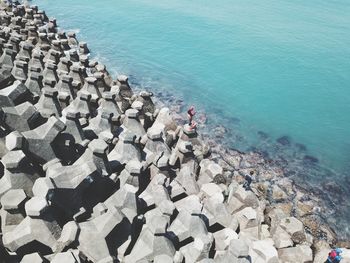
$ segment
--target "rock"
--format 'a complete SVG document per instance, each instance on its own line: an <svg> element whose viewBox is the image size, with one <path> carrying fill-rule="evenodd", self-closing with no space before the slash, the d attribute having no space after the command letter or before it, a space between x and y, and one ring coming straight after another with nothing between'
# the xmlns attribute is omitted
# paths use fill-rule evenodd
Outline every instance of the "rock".
<svg viewBox="0 0 350 263"><path fill-rule="evenodd" d="M175 210L175 205L169 200L164 200L159 203L158 207L163 214L164 215L168 216L172 216Z"/></svg>
<svg viewBox="0 0 350 263"><path fill-rule="evenodd" d="M111 92L107 92L107 91L102 94L103 99L99 105L98 111L99 111L102 113L106 113L113 116L112 119L114 121L119 121L121 117L121 111L116 101L115 102L116 95Z"/></svg>
<svg viewBox="0 0 350 263"><path fill-rule="evenodd" d="M292 214L293 206L294 205L290 202L286 202L288 203L279 203L274 206L276 208L282 210L285 215L289 215Z"/></svg>
<svg viewBox="0 0 350 263"><path fill-rule="evenodd" d="M249 247L246 243L246 242L240 239L232 239L230 242L229 249L230 253L235 257L237 258L242 257L240 258L247 257L249 254Z"/></svg>
<svg viewBox="0 0 350 263"><path fill-rule="evenodd" d="M4 194L11 189L23 189L27 195L32 195L32 191L33 183L38 177L37 172L31 166L29 161L25 154L20 150L16 151L11 151L4 155L2 159L2 163L5 168L3 176L0 180L0 198Z"/></svg>
<svg viewBox="0 0 350 263"><path fill-rule="evenodd" d="M182 263L184 259L184 257L182 253L178 251L177 250L174 256L173 261L175 263Z"/></svg>
<svg viewBox="0 0 350 263"><path fill-rule="evenodd" d="M310 247L305 245L298 245L295 247L283 248L278 250L279 258L281 263L293 262L298 263L306 263L313 262L313 255L312 251Z"/></svg>
<svg viewBox="0 0 350 263"><path fill-rule="evenodd" d="M108 207L103 203L99 203L93 208L93 212L95 216L98 216L103 214L107 212L108 211Z"/></svg>
<svg viewBox="0 0 350 263"><path fill-rule="evenodd" d="M319 162L318 158L314 157L315 156L305 155L303 159L303 160L305 163L313 165Z"/></svg>
<svg viewBox="0 0 350 263"><path fill-rule="evenodd" d="M25 193L22 189L19 189L15 190L10 190L5 194L2 196L0 201L3 208L4 209L8 211L11 210L16 210L20 208L24 203L27 198L26 194Z"/></svg>
<svg viewBox="0 0 350 263"><path fill-rule="evenodd" d="M123 214L127 217L130 222L132 222L137 215L138 207L140 201L136 195L137 189L137 188L129 184L126 184L108 198L104 203L107 207L108 209L115 208L120 209Z"/></svg>
<svg viewBox="0 0 350 263"><path fill-rule="evenodd" d="M125 257L125 263L135 263L143 259L149 260L153 260L157 256L161 255L164 257L165 255L169 256L173 258L175 254L175 249L170 241L166 237L162 236L154 236L152 232L145 226L142 230L140 235L137 241L130 254Z"/></svg>
<svg viewBox="0 0 350 263"><path fill-rule="evenodd" d="M227 132L226 128L223 126L218 126L214 129L213 133L214 132L215 137L219 138L223 138Z"/></svg>
<svg viewBox="0 0 350 263"><path fill-rule="evenodd" d="M12 130L17 130L15 131L19 132L27 131L34 128L41 124L42 120L39 113L35 107L29 102L25 102L23 103L18 105L14 107L3 107L3 110L6 117L4 121L7 126Z"/></svg>
<svg viewBox="0 0 350 263"><path fill-rule="evenodd" d="M45 263L44 259L41 257L39 253L34 253L26 255L22 258L22 259L20 263Z"/></svg>
<svg viewBox="0 0 350 263"><path fill-rule="evenodd" d="M189 212L184 211L180 211L179 213L168 229L168 233L170 233L175 242L182 242L191 237L194 238L201 235L207 235L208 232L204 223L198 216L193 216L188 213Z"/></svg>
<svg viewBox="0 0 350 263"><path fill-rule="evenodd" d="M282 219L287 218L287 214L282 210L277 208L273 208L268 214L269 217L271 221L270 225L271 227L271 231L269 231L273 234L280 225L281 220L284 220Z"/></svg>
<svg viewBox="0 0 350 263"><path fill-rule="evenodd" d="M292 240L296 243L299 244L305 241L306 239L303 223L299 220L293 217L288 217L283 219L282 219L280 224L281 228L285 230L289 235L291 235Z"/></svg>
<svg viewBox="0 0 350 263"><path fill-rule="evenodd" d="M281 201L282 201L288 198L288 196L286 194L279 186L275 185L274 184L272 191L272 196L273 200L278 201L276 202Z"/></svg>
<svg viewBox="0 0 350 263"><path fill-rule="evenodd" d="M247 207L237 213L236 214L237 218L239 222L240 228L242 230L244 229L258 226L259 222L258 216L256 211L252 208L251 207Z"/></svg>
<svg viewBox="0 0 350 263"><path fill-rule="evenodd" d="M237 229L239 224L236 216L235 215L231 215L228 209L227 208L226 204L222 203L224 202L223 196L221 193L217 193L211 197L203 200L204 206L202 213L207 217L207 224L211 227L225 227L233 229L235 232Z"/></svg>
<svg viewBox="0 0 350 263"><path fill-rule="evenodd" d="M173 258L168 255L158 255L154 257L154 261L152 262L157 263L173 263Z"/></svg>
<svg viewBox="0 0 350 263"><path fill-rule="evenodd" d="M228 209L231 214L241 210L245 207L244 203L243 203L237 198L233 196L229 199L228 204Z"/></svg>
<svg viewBox="0 0 350 263"><path fill-rule="evenodd" d="M238 239L238 234L233 230L229 228L225 228L213 234L215 241L215 249L218 250L227 250L228 246L229 247L231 240L236 239Z"/></svg>
<svg viewBox="0 0 350 263"><path fill-rule="evenodd" d="M61 244L62 249L67 246L69 246L69 245L77 240L79 231L80 231L79 225L75 222L74 221L70 221L64 225L62 230L60 238L59 237L58 242L62 244L62 246Z"/></svg>
<svg viewBox="0 0 350 263"><path fill-rule="evenodd" d="M124 75L119 75L117 78L118 83L119 81L120 93L122 97L126 97L131 98L133 94L133 93L129 85L128 81L128 77Z"/></svg>
<svg viewBox="0 0 350 263"><path fill-rule="evenodd" d="M298 201L297 204L296 208L297 210L297 214L301 217L306 216L304 215L312 214L313 210L313 206L310 204L305 203Z"/></svg>
<svg viewBox="0 0 350 263"><path fill-rule="evenodd" d="M79 224L80 232L78 239L78 243L77 247L83 255L84 255L90 260L94 262L115 262L109 252L109 247L113 247L116 249L129 239L129 237L131 230L130 222L126 219L124 215L115 208L109 207L108 211L92 220L83 222ZM72 225L69 236L75 233L76 227Z"/></svg>
<svg viewBox="0 0 350 263"><path fill-rule="evenodd" d="M279 144L280 144L284 146L289 146L291 144L290 139L288 136L283 136L279 138L276 140Z"/></svg>
<svg viewBox="0 0 350 263"><path fill-rule="evenodd" d="M202 209L202 205L198 196L192 195L178 201L174 203L176 208L179 212L183 210L186 211L191 214L200 214Z"/></svg>
<svg viewBox="0 0 350 263"><path fill-rule="evenodd" d="M48 203L45 198L39 197L34 197L27 201L25 205L26 214L31 217L40 217L45 211L48 207Z"/></svg>
<svg viewBox="0 0 350 263"><path fill-rule="evenodd" d="M127 132L120 135L120 138L118 142L114 148L108 155L108 159L110 162L113 170L115 170L129 162L133 160L137 160L137 161L141 162L141 151L140 149L135 143L136 136L131 133Z"/></svg>
<svg viewBox="0 0 350 263"><path fill-rule="evenodd" d="M104 141L99 139L96 139L91 142L90 142L88 146L90 150L94 153L101 154L105 154L108 148L108 146Z"/></svg>
<svg viewBox="0 0 350 263"><path fill-rule="evenodd" d="M11 231L4 234L3 239L3 243L5 247L14 252L17 251L26 251L26 254L37 252L47 254L52 253L57 246L57 241L53 235L57 235L57 231L61 231L59 225L53 220L51 222L36 218L32 218L27 216L24 220Z"/></svg>
<svg viewBox="0 0 350 263"><path fill-rule="evenodd" d="M196 195L198 194L200 190L198 185L196 181L196 175L192 165L184 165L180 170L176 179L175 180L182 186L185 191L187 195Z"/></svg>
<svg viewBox="0 0 350 263"><path fill-rule="evenodd" d="M293 246L293 242L289 234L284 230L280 227L277 227L277 228L273 235L273 240L276 248L280 249L281 248L285 248Z"/></svg>
<svg viewBox="0 0 350 263"><path fill-rule="evenodd" d="M256 208L259 206L259 202L258 199L254 193L250 191L247 191L242 187L241 186L237 188L233 195L235 197L245 206L243 207L249 207ZM231 202L230 200L229 202Z"/></svg>
<svg viewBox="0 0 350 263"><path fill-rule="evenodd" d="M26 86L19 81L17 79L11 86L4 88L0 90L0 105L3 107L13 107L20 104L25 102L25 101L29 100L30 97L29 92Z"/></svg>
<svg viewBox="0 0 350 263"><path fill-rule="evenodd" d="M15 131L6 136L6 148L10 151L15 150L19 150L23 149L24 143L24 139L22 135L17 131Z"/></svg>
<svg viewBox="0 0 350 263"><path fill-rule="evenodd" d="M214 162L207 159L203 159L200 164L201 169L200 176L204 175L205 174L209 176L209 177L213 179L215 176L223 173L223 169L219 165Z"/></svg>
<svg viewBox="0 0 350 263"><path fill-rule="evenodd" d="M324 248L320 249L316 252L313 263L323 263L327 260L328 256L329 253L331 249L329 248Z"/></svg>
<svg viewBox="0 0 350 263"><path fill-rule="evenodd" d="M184 255L185 261L186 262L197 262L203 259L208 258L209 254L209 251L211 247L213 239L212 235L205 235L207 236L202 236L195 238L193 242L181 248L180 247L180 252Z"/></svg>
<svg viewBox="0 0 350 263"><path fill-rule="evenodd" d="M176 262L260 263L267 262L312 262L312 246L316 253L315 262L324 262L330 249L327 243L317 242L320 237L335 245L335 234L319 217L320 200L299 187L288 177L291 172L283 169L287 162L281 157L271 162L266 152L254 152L244 153L224 147L211 138L205 142L197 131L184 122L185 114L180 113L185 103L172 94L163 95L173 106L158 109L153 100L153 93L139 90L134 94L127 76L119 75L115 81L102 63L89 60L89 50L86 43L78 41L74 32L58 32L56 19L50 18L35 5L31 6L27 2L3 1L0 5L0 123L2 130L0 141L0 213L1 229L0 260L22 262L90 262L109 263L120 262L157 263ZM306 155L305 147L294 143L291 150L300 157L303 164L311 167L318 162L317 158ZM328 192L336 192L339 200L344 201L345 191L332 182L322 184ZM288 135L277 139L274 147L282 152L293 144ZM213 137L224 138L228 132L225 127L214 125ZM244 189L245 175L253 171L254 177L249 192ZM344 249L342 263L350 260L350 250ZM199 126L206 124L206 115L199 116ZM258 131L259 136L268 143L268 135ZM235 118L229 118L230 122L238 123ZM290 217L291 213L299 218Z"/></svg>
<svg viewBox="0 0 350 263"><path fill-rule="evenodd" d="M3 164L7 170L13 170L20 167L23 163L26 158L26 155L20 150L16 151L14 151L8 152L4 157L3 155L2 162Z"/></svg>
<svg viewBox="0 0 350 263"><path fill-rule="evenodd" d="M205 196L210 197L211 197L216 194L222 195L222 191L220 187L213 183L209 183L207 184L203 184L201 188L201 191Z"/></svg>
<svg viewBox="0 0 350 263"><path fill-rule="evenodd" d="M51 116L46 123L40 126L35 129L28 131L22 133L26 141L27 145L27 150L38 162L44 163L56 158L55 152L54 152L52 143L56 137L65 127L65 125L55 117Z"/></svg>
<svg viewBox="0 0 350 263"><path fill-rule="evenodd" d="M79 263L81 262L80 259L75 257L72 252L67 251L69 252L60 253L56 254L52 260L51 263L59 263L63 262L68 263Z"/></svg>
<svg viewBox="0 0 350 263"><path fill-rule="evenodd" d="M126 117L123 122L123 125L121 126L124 132L124 130L126 130L131 133L135 135L137 140L140 140L141 137L146 134L146 132L139 119L139 113L137 110L133 109L128 109L125 113Z"/></svg>
<svg viewBox="0 0 350 263"><path fill-rule="evenodd" d="M264 240L254 241L252 245L252 251L251 255L252 259L252 262L258 262L275 263L279 263L279 260L277 251L274 247L273 245L273 241L270 239L266 239Z"/></svg>
<svg viewBox="0 0 350 263"><path fill-rule="evenodd" d="M143 200L145 203L147 207L151 207L154 205L159 206L161 202L165 201L170 199L168 193L166 189L163 185L153 184L152 183L148 185L144 192L142 192L139 196L139 198ZM174 205L170 206L173 207L173 206Z"/></svg>

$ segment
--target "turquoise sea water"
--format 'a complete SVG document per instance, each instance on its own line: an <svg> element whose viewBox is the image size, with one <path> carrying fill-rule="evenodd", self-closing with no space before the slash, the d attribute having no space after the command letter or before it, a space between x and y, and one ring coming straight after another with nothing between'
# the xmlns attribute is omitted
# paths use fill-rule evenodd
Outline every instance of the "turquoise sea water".
<svg viewBox="0 0 350 263"><path fill-rule="evenodd" d="M219 1L197 0L101 0L97 1L89 0L37 0L33 2L46 11L48 15L56 17L59 25L66 30L77 30L79 40L87 41L93 56L98 58L113 74L122 73L131 76L134 82L157 93L166 91L175 94L187 104L195 104L198 112L207 112L209 125L224 124L228 129L226 145L245 150L254 148L280 160L292 171L297 171L295 177L318 183L332 179L349 190L350 145L350 2L346 0L269 0L265 1L249 0L223 0ZM350 199L347 193L347 204ZM277 141L281 136L285 139Z"/></svg>

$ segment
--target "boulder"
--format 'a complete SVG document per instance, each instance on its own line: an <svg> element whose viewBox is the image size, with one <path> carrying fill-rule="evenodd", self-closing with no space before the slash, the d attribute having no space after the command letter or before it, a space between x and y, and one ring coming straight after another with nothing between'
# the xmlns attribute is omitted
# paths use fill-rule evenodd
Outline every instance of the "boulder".
<svg viewBox="0 0 350 263"><path fill-rule="evenodd" d="M236 213L237 220L239 221L240 229L243 230L247 228L256 227L260 223L259 220L257 212L253 208L249 207L247 207L242 210Z"/></svg>
<svg viewBox="0 0 350 263"><path fill-rule="evenodd" d="M281 263L309 263L313 262L313 254L312 250L309 246L303 245L297 245L296 247L292 247L284 248L278 250L279 258ZM323 262L325 261L324 259Z"/></svg>
<svg viewBox="0 0 350 263"><path fill-rule="evenodd" d="M43 263L47 262L42 258L44 257L41 257L39 253L31 253L33 254L28 254L23 257L20 263Z"/></svg>
<svg viewBox="0 0 350 263"><path fill-rule="evenodd" d="M229 248L229 252L235 257L237 258L242 257L240 258L247 257L249 254L249 247L245 241L240 239L232 239L230 242Z"/></svg>
<svg viewBox="0 0 350 263"><path fill-rule="evenodd" d="M277 227L277 228L272 237L276 248L279 249L284 248L291 247L293 246L293 242L289 234L284 230L280 227Z"/></svg>
<svg viewBox="0 0 350 263"><path fill-rule="evenodd" d="M306 239L306 237L303 224L301 221L293 217L288 217L283 219L282 219L280 224L281 228L287 232L291 237L291 238L295 243L299 244L305 241Z"/></svg>
<svg viewBox="0 0 350 263"><path fill-rule="evenodd" d="M16 189L12 190L12 189L2 196L0 201L3 208L4 209L7 211L13 210L17 210L23 205L27 198L27 196L23 190L21 189Z"/></svg>
<svg viewBox="0 0 350 263"><path fill-rule="evenodd" d="M233 230L229 228L225 228L221 230L214 233L213 236L215 240L215 249L218 250L227 250L228 246L229 247L231 240L236 239L238 239L238 234Z"/></svg>
<svg viewBox="0 0 350 263"><path fill-rule="evenodd" d="M25 207L26 214L31 217L40 217L45 211L48 207L49 205L46 199L42 197L39 197L35 196L28 201L26 202Z"/></svg>
<svg viewBox="0 0 350 263"><path fill-rule="evenodd" d="M62 253L60 253L56 254L51 261L51 263L63 263L61 262L70 263L79 263L81 262L79 258L76 258L74 254L69 251Z"/></svg>
<svg viewBox="0 0 350 263"><path fill-rule="evenodd" d="M273 245L273 240L271 239L267 239L263 240L253 241L251 249L251 253L252 262L271 263L279 263L278 253L276 249Z"/></svg>

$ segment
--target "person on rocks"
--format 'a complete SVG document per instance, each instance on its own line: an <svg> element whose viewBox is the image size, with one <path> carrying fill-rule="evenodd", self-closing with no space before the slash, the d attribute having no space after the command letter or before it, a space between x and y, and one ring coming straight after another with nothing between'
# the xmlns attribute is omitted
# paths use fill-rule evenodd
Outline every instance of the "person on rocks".
<svg viewBox="0 0 350 263"><path fill-rule="evenodd" d="M339 248L335 248L337 249L333 249L329 252L328 257L326 263L338 263L340 262L342 258L340 254L342 253L342 250Z"/></svg>
<svg viewBox="0 0 350 263"><path fill-rule="evenodd" d="M195 116L196 112L194 108L194 106L191 106L188 110L187 112L189 121L189 125L191 129L196 129L197 125L197 123L193 121L193 117Z"/></svg>
<svg viewBox="0 0 350 263"><path fill-rule="evenodd" d="M250 173L245 175L245 181L243 185L244 189L248 191L249 190L251 190L251 187L250 186L252 182L252 176L254 175L254 171L250 171Z"/></svg>
<svg viewBox="0 0 350 263"><path fill-rule="evenodd" d="M191 106L188 110L187 112L189 121L189 125L191 126L193 121L193 117L195 116L196 112L194 108L194 106Z"/></svg>

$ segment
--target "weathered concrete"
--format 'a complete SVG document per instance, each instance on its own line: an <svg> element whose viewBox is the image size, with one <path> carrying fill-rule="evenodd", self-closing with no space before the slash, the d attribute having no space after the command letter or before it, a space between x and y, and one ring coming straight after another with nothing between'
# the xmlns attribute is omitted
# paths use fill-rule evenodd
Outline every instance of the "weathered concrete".
<svg viewBox="0 0 350 263"><path fill-rule="evenodd" d="M310 218L318 204L315 197L298 191L289 178L283 178L281 169L270 164L257 153L241 153L232 149L221 149L220 145L211 141L210 146L216 148L211 157L209 146L201 138L196 128L176 123L169 108L158 109L151 91L133 92L127 76L121 75L114 81L104 64L89 59L90 50L85 42L79 42L74 32L58 32L56 18L49 18L37 6L0 1L0 123L1 127L0 150L1 165L0 180L1 225L3 253L15 262L155 262L203 262L254 263L275 262L324 262L330 249L329 243L335 244L331 231L323 225L317 226ZM252 172L254 179L250 187L243 187L244 177ZM343 249L343 262L349 262L349 250ZM320 232L326 246L319 245Z"/></svg>

